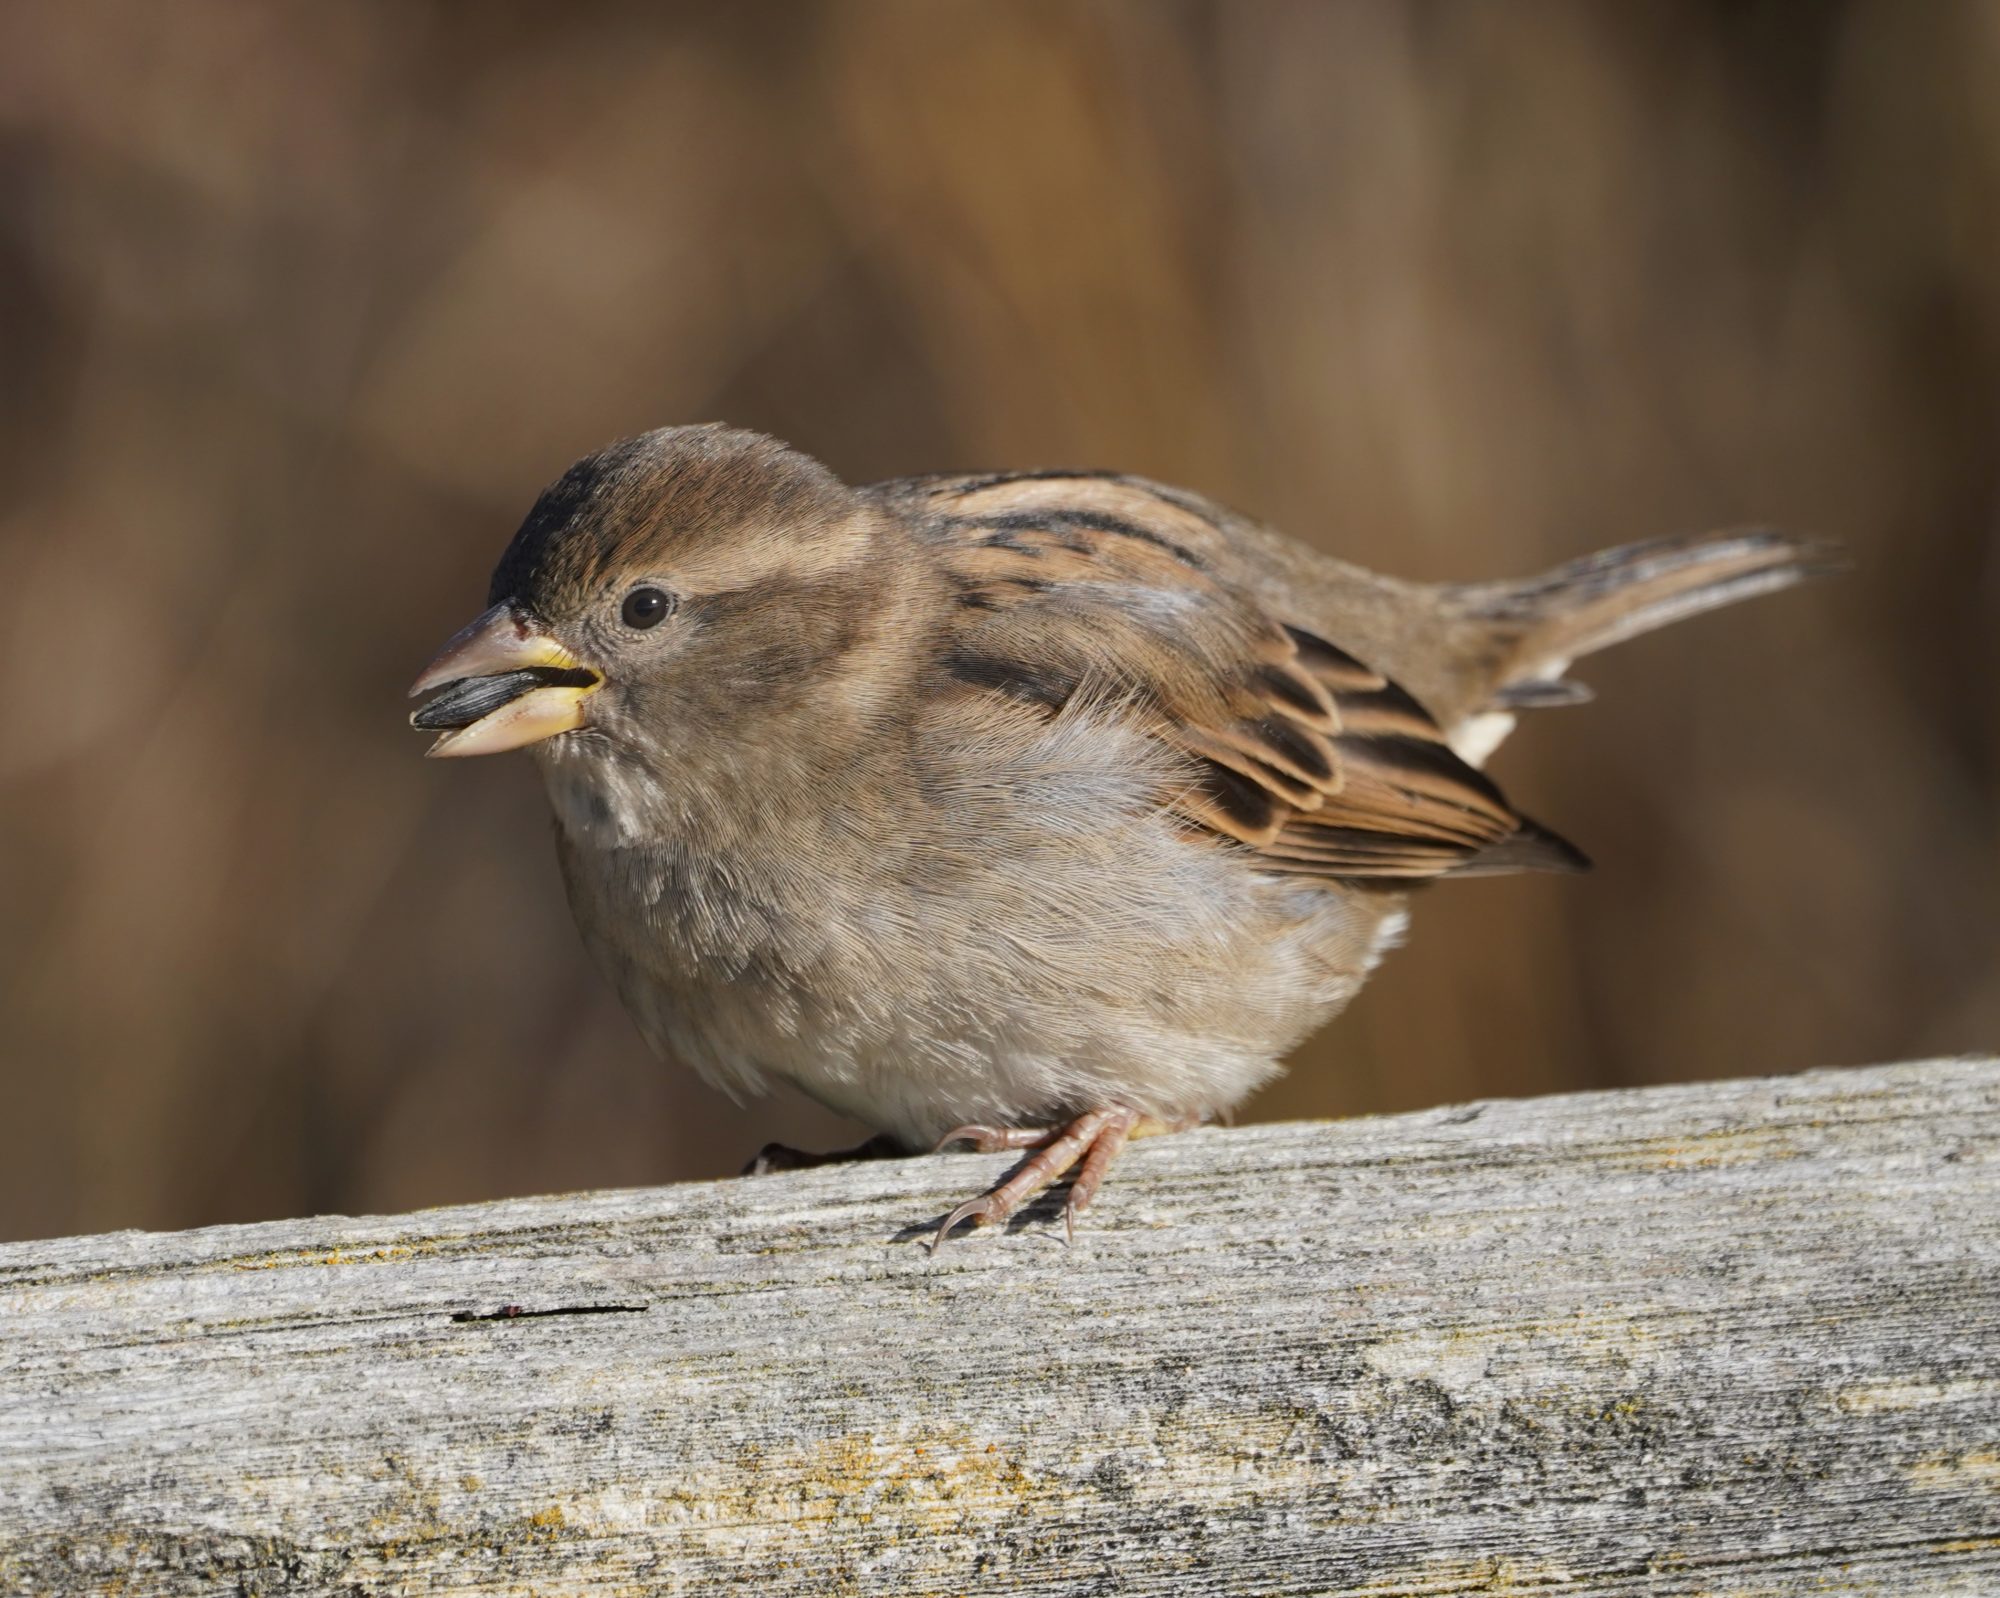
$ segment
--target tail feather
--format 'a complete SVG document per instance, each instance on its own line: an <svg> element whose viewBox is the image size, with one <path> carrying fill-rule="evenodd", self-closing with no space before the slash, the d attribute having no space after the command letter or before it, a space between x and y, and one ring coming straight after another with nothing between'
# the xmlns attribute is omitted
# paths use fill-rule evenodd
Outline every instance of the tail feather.
<svg viewBox="0 0 2000 1598"><path fill-rule="evenodd" d="M1475 853L1449 871L1453 877L1503 874L1526 870L1580 873L1593 869L1589 857L1566 838L1524 816L1515 832Z"/></svg>
<svg viewBox="0 0 2000 1598"><path fill-rule="evenodd" d="M1750 529L1637 543L1587 556L1525 581L1462 586L1454 591L1465 615L1496 628L1504 641L1496 659L1491 704L1502 710L1581 702L1589 692L1563 680L1563 673L1576 658L1686 617L1844 569L1835 546L1766 529Z"/></svg>
<svg viewBox="0 0 2000 1598"><path fill-rule="evenodd" d="M1594 692L1586 684L1558 679L1532 679L1506 682L1491 696L1494 708L1509 711L1528 709L1557 708L1587 703L1594 699Z"/></svg>

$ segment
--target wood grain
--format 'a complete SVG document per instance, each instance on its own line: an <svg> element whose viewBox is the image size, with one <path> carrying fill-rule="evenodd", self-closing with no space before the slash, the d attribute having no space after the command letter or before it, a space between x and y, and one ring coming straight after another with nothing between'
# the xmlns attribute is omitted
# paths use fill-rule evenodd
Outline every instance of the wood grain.
<svg viewBox="0 0 2000 1598"><path fill-rule="evenodd" d="M2000 1592L2000 1064L1950 1061L1755 1081L1467 1106L1399 1118L1203 1131L1134 1145L1071 1248L1043 1205L1016 1227L925 1251L924 1229L1006 1161L963 1154L689 1187L513 1201L415 1214L94 1237L0 1248L0 1591L25 1594L680 1593L1672 1594Z"/></svg>

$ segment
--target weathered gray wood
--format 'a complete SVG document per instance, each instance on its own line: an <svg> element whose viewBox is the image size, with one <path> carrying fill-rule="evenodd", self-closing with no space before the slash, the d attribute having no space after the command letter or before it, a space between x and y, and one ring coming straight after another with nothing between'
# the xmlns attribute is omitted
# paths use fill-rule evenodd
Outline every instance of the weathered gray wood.
<svg viewBox="0 0 2000 1598"><path fill-rule="evenodd" d="M1045 1219L927 1253L914 1233L1005 1162L963 1155L662 1190L519 1201L418 1214L97 1237L0 1248L0 1588L10 1593L957 1593L2000 1593L2000 1066L1964 1061L1453 1109L1392 1119L1203 1132L1133 1146L1073 1249Z"/></svg>

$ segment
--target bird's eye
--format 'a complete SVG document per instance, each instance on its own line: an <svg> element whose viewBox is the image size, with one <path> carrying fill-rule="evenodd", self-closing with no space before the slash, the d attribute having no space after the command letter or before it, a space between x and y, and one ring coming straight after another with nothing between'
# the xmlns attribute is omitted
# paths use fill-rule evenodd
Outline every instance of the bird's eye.
<svg viewBox="0 0 2000 1598"><path fill-rule="evenodd" d="M626 627L638 630L653 628L674 610L676 603L674 596L659 587L646 585L632 589L624 598L621 607L621 620Z"/></svg>

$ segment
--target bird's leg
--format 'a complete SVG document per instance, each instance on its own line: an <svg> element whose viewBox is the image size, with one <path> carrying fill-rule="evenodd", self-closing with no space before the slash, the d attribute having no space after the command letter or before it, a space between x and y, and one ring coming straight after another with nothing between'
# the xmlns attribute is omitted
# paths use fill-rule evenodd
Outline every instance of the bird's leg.
<svg viewBox="0 0 2000 1598"><path fill-rule="evenodd" d="M1055 1132L977 1127L960 1128L945 1141L965 1139L987 1146L977 1134L994 1134L993 1149L1039 1146L1035 1152L989 1192L958 1207L946 1217L933 1241L933 1252L961 1223L1000 1224L1037 1193L1056 1182L1081 1161L1066 1209L1066 1227L1072 1237L1075 1217L1089 1205L1119 1152L1130 1139L1185 1129L1199 1122L1199 1116L1165 1122L1127 1107L1115 1106L1089 1111Z"/></svg>
<svg viewBox="0 0 2000 1598"><path fill-rule="evenodd" d="M1109 1120L1085 1153L1066 1202L1064 1214L1066 1240L1073 1242L1076 1217L1090 1204L1109 1169L1131 1136L1140 1118L1131 1111L1122 1116Z"/></svg>
<svg viewBox="0 0 2000 1598"><path fill-rule="evenodd" d="M813 1168L837 1163L895 1157L908 1152L887 1136L878 1135L851 1149L823 1152L802 1151L777 1142L765 1145L741 1173L746 1177L778 1172Z"/></svg>

